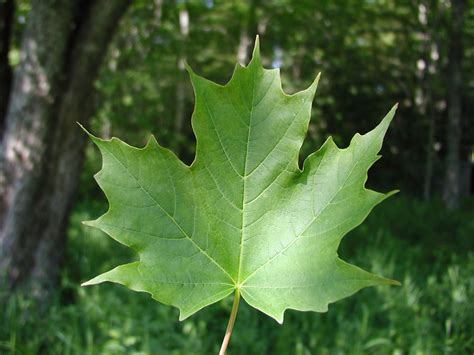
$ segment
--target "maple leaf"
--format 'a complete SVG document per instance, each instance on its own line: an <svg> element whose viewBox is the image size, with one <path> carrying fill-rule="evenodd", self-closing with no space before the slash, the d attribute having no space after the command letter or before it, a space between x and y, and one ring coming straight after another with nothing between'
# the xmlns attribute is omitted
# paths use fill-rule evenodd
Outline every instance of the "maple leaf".
<svg viewBox="0 0 474 355"><path fill-rule="evenodd" d="M362 222L374 206L391 195L365 189L367 170L377 159L384 135L395 112L395 106L375 129L363 135L356 134L347 148L339 149L330 137L318 151L307 157L301 171L298 165L298 154L309 124L312 103L319 77L305 90L290 96L282 92L279 69L267 70L262 67L257 41L252 59L247 67L237 66L230 81L222 87L199 76L188 68L195 94L195 109L191 123L197 139L196 157L191 166L184 165L171 151L160 146L152 135L144 149L134 148L115 138L104 140L90 136L102 153L104 167L95 177L110 203L109 210L97 220L85 223L100 229L119 242L133 249L139 256L139 261L121 265L83 284L88 285L109 281L122 284L133 290L148 292L158 301L179 308L181 320L235 292L251 305L282 323L285 309L325 312L328 305L367 286L397 284L397 282L371 274L338 258L337 249L343 236Z"/></svg>

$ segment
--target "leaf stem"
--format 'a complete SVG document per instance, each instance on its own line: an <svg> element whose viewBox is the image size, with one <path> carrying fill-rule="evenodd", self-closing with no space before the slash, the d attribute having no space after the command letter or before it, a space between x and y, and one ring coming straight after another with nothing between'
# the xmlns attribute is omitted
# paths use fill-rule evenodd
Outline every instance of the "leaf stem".
<svg viewBox="0 0 474 355"><path fill-rule="evenodd" d="M226 351L232 332L236 317L237 314L240 297L240 288L237 288L235 292L233 304L228 324L224 338L219 353L219 355L225 355Z"/></svg>

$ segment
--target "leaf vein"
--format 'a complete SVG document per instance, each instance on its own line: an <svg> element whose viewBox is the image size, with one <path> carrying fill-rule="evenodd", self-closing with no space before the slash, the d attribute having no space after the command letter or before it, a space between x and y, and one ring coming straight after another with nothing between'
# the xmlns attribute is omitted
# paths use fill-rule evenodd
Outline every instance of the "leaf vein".
<svg viewBox="0 0 474 355"><path fill-rule="evenodd" d="M211 261L234 282L236 282L229 273L213 258L193 240L180 225L173 216L169 214L167 210L162 207L158 202L133 174L129 171L128 167L121 162L113 153L111 150L108 150L111 155L115 159L123 166L130 176L134 178L140 186L141 188L156 204L172 221L186 238L201 252Z"/></svg>

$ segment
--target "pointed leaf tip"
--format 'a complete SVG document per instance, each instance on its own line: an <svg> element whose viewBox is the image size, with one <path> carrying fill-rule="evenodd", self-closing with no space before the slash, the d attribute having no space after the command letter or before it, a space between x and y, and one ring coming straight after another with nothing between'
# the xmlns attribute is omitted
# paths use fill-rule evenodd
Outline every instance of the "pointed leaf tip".
<svg viewBox="0 0 474 355"><path fill-rule="evenodd" d="M399 189L395 189L393 190L388 192L387 194L389 197L393 195L397 194L401 191Z"/></svg>
<svg viewBox="0 0 474 355"><path fill-rule="evenodd" d="M76 122L79 126L89 137L97 146L100 142L103 142L104 140L95 136L84 127L81 123L77 122Z"/></svg>
<svg viewBox="0 0 474 355"><path fill-rule="evenodd" d="M398 103L394 105L390 110L384 117L378 127L381 127L386 132L390 124L393 119L397 109L398 105Z"/></svg>
<svg viewBox="0 0 474 355"><path fill-rule="evenodd" d="M312 92L316 92L317 88L318 87L321 75L321 72L317 74L317 75L313 81L308 89L314 91Z"/></svg>
<svg viewBox="0 0 474 355"><path fill-rule="evenodd" d="M185 69L188 73L191 76L195 74L191 66L189 65L187 61L185 61L184 64Z"/></svg>
<svg viewBox="0 0 474 355"><path fill-rule="evenodd" d="M187 319L189 316L184 314L184 312L180 309L179 308L179 313L178 320L181 322Z"/></svg>
<svg viewBox="0 0 474 355"><path fill-rule="evenodd" d="M91 134L81 123L76 121L76 123L87 135L91 136Z"/></svg>
<svg viewBox="0 0 474 355"><path fill-rule="evenodd" d="M390 114L394 115L397 109L398 109L399 104L398 102L394 104L390 110L389 113Z"/></svg>
<svg viewBox="0 0 474 355"><path fill-rule="evenodd" d="M390 280L391 282L390 284L394 286L402 286L401 282L400 282L396 280Z"/></svg>
<svg viewBox="0 0 474 355"><path fill-rule="evenodd" d="M252 54L252 58L249 64L249 65L256 64L261 65L260 46L259 40L259 36L257 35L255 39L254 49L253 50Z"/></svg>
<svg viewBox="0 0 474 355"><path fill-rule="evenodd" d="M84 225L92 227L95 227L96 225L96 220L88 220L80 222Z"/></svg>
<svg viewBox="0 0 474 355"><path fill-rule="evenodd" d="M113 281L103 276L107 274L108 273L103 273L105 274L101 274L81 284L82 287L86 286L90 286L95 285L102 283L106 281Z"/></svg>

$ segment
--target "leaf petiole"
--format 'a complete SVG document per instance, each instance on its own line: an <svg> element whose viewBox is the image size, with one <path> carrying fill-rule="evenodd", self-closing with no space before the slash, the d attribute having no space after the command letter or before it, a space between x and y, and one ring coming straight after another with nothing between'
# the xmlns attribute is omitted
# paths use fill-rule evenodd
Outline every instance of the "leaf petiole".
<svg viewBox="0 0 474 355"><path fill-rule="evenodd" d="M232 332L236 317L237 314L240 297L240 288L236 288L233 304L228 324L224 338L219 353L219 355L225 355L226 351Z"/></svg>

